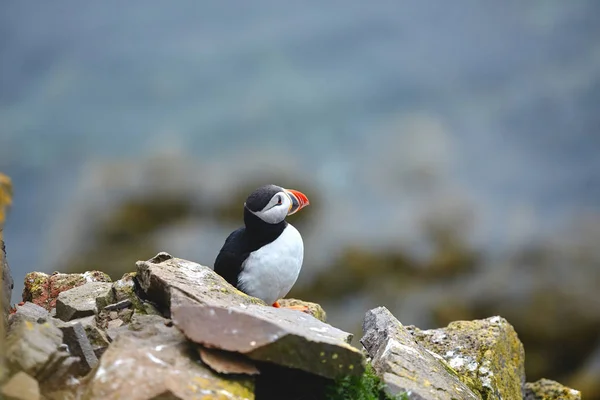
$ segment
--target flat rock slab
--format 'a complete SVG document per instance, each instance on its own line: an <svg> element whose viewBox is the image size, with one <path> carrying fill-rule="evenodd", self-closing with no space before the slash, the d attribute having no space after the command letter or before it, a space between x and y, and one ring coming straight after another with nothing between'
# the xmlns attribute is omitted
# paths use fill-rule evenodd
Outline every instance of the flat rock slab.
<svg viewBox="0 0 600 400"><path fill-rule="evenodd" d="M27 302L21 305L17 305L14 312L9 316L8 325L8 331L10 332L12 326L20 321L26 320L32 322L36 322L41 319L47 320L50 319L50 315L48 311L42 307L30 302Z"/></svg>
<svg viewBox="0 0 600 400"><path fill-rule="evenodd" d="M91 400L124 398L130 400L169 399L224 399L231 400L254 399L254 383L251 377L235 377L221 376L214 373L200 362L198 355L194 358L194 353L183 334L177 328L165 326L165 319L155 316L139 316L134 319L129 329L123 327L115 340L101 358L99 366L91 376L83 398Z"/></svg>
<svg viewBox="0 0 600 400"><path fill-rule="evenodd" d="M56 317L64 321L69 321L76 318L80 318L95 314L98 310L99 306L103 307L110 303L109 299L112 295L112 284L105 282L90 282L85 284L60 293L56 303Z"/></svg>
<svg viewBox="0 0 600 400"><path fill-rule="evenodd" d="M405 394L412 400L481 400L480 396L476 394L468 387L450 370L445 366L443 361L416 342L399 321L383 306L369 311L366 315L363 326L364 335L361 342L372 359L371 363L376 372L382 379L386 385L386 392L393 396Z"/></svg>
<svg viewBox="0 0 600 400"><path fill-rule="evenodd" d="M445 328L429 330L422 330L411 326L407 328L416 340L425 347L443 357L448 364L452 368L461 376L461 380L485 399L523 399L523 389L525 382L524 357L524 349L513 327L503 318L496 316L482 320L464 321L456 321L451 323Z"/></svg>
<svg viewBox="0 0 600 400"><path fill-rule="evenodd" d="M329 378L335 378L351 375L360 375L364 372L363 355L359 350L348 344L353 336L300 311L267 306L260 300L249 296L235 289L211 269L189 261L173 258L164 252L148 262L138 262L138 282L147 295L162 308L169 312L174 323L189 339L206 347L241 353L254 360L270 362L287 367L299 369Z"/></svg>
<svg viewBox="0 0 600 400"><path fill-rule="evenodd" d="M56 307L56 302L58 297L61 292L77 287L90 282L111 282L110 277L105 273L98 271L91 271L81 274L71 274L55 273L50 275L40 272L31 272L26 275L24 281L24 288L22 296L24 302L30 301L44 308L49 311Z"/></svg>
<svg viewBox="0 0 600 400"><path fill-rule="evenodd" d="M546 379L541 379L535 382L525 384L525 395L524 400L581 400L581 394L578 390L572 389L552 380Z"/></svg>

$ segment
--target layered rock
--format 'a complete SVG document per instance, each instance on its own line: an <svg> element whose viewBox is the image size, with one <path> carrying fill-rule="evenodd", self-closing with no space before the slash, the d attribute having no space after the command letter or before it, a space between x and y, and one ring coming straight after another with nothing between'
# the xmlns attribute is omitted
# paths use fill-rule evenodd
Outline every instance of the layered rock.
<svg viewBox="0 0 600 400"><path fill-rule="evenodd" d="M524 351L523 346L513 328L505 319L496 316L482 320L466 321L457 321L450 324L445 328L430 330L421 330L415 327L407 327L409 331L416 340L426 348L443 357L449 366L458 373L462 381L481 395L483 399L518 399L523 397L523 386L525 382L524 358Z"/></svg>
<svg viewBox="0 0 600 400"><path fill-rule="evenodd" d="M404 394L410 399L453 400L477 400L481 397L476 394L460 380L458 375L438 356L416 342L411 335L395 317L384 306L367 312L363 326L364 335L361 342L371 358L371 363L378 374L386 385L386 392L393 396Z"/></svg>
<svg viewBox="0 0 600 400"><path fill-rule="evenodd" d="M150 261L138 262L138 280L143 291L165 312L169 313L175 325L192 341L207 347L243 354L253 360L274 363L286 367L299 369L329 378L335 378L351 375L360 375L364 370L362 353L349 344L352 336L305 313L289 309L266 306L262 301L240 292L209 268L162 253Z"/></svg>

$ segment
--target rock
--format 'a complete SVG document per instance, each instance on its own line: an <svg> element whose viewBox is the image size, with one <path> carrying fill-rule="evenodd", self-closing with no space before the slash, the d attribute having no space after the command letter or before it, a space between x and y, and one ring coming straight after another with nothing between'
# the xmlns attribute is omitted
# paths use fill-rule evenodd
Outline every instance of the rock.
<svg viewBox="0 0 600 400"><path fill-rule="evenodd" d="M270 362L283 366L299 369L330 378L362 374L364 370L362 353L348 344L352 335L326 324L303 312L267 306L260 300L246 295L231 286L211 269L192 262L174 258L165 253L160 253L157 257L146 262L138 262L138 281L142 290L172 319L174 324L191 340L206 347L241 353L254 360Z"/></svg>
<svg viewBox="0 0 600 400"><path fill-rule="evenodd" d="M9 333L12 326L20 321L26 320L32 322L37 322L40 318L46 320L50 318L50 315L47 310L33 303L29 302L25 302L24 304L15 306L15 311L9 316L8 329Z"/></svg>
<svg viewBox="0 0 600 400"><path fill-rule="evenodd" d="M52 354L56 352L58 347L62 344L63 335L60 329L47 320L40 319L39 322L33 322L26 320L21 320L13 325L9 334L6 339L6 359L10 370L15 371L23 371L32 376L36 376L37 372L46 364Z"/></svg>
<svg viewBox="0 0 600 400"><path fill-rule="evenodd" d="M201 360L215 372L223 374L237 374L254 375L259 374L259 371L253 362L238 354L215 349L208 349L201 346L198 349Z"/></svg>
<svg viewBox="0 0 600 400"><path fill-rule="evenodd" d="M126 398L130 400L165 399L254 399L253 386L253 377L229 378L215 374L196 359L190 357L189 344L181 333L174 327L167 327L164 323L164 319L157 316L134 316L129 327L123 327L115 340L101 358L99 366L91 376L83 398L91 400L113 398Z"/></svg>
<svg viewBox="0 0 600 400"><path fill-rule="evenodd" d="M56 273L49 275L39 272L32 272L27 274L24 281L25 285L22 297L25 302L30 301L44 308L49 311L56 307L56 302L60 293L87 283L94 282L111 282L110 277L104 273L99 271L91 271L80 274L66 274Z"/></svg>
<svg viewBox="0 0 600 400"><path fill-rule="evenodd" d="M118 328L123 325L123 321L119 319L115 319L108 322L108 329L113 329Z"/></svg>
<svg viewBox="0 0 600 400"><path fill-rule="evenodd" d="M80 361L79 364L79 369L76 374L80 376L85 375L98 364L98 359L96 356L88 338L85 330L81 322L60 328L63 333L63 343L67 345L70 353L74 356L79 357Z"/></svg>
<svg viewBox="0 0 600 400"><path fill-rule="evenodd" d="M65 389L69 389L73 386L73 382L77 382L74 378L74 372L76 373L78 368L79 358L71 356L67 350L67 346L63 344L55 352L51 354L47 361L39 370L35 376L39 383L42 392L46 393L57 390Z"/></svg>
<svg viewBox="0 0 600 400"><path fill-rule="evenodd" d="M56 304L56 317L64 321L68 321L77 318L93 315L98 310L97 303L104 304L111 293L112 284L104 282L91 282L66 291L61 292L58 296ZM106 305L105 303L102 308Z"/></svg>
<svg viewBox="0 0 600 400"><path fill-rule="evenodd" d="M2 306L2 323L6 324L7 317L10 309L10 301L14 284L10 269L6 257L6 250L4 242L2 238L2 230L0 224L0 276L2 280L0 290L0 302Z"/></svg>
<svg viewBox="0 0 600 400"><path fill-rule="evenodd" d="M443 400L461 399L477 400L481 398L464 384L452 370L445 365L444 361L418 344L398 320L383 306L369 311L366 315L363 326L364 335L361 341L369 355L374 369L386 385L386 391L389 395L394 396L407 393L409 399Z"/></svg>
<svg viewBox="0 0 600 400"><path fill-rule="evenodd" d="M497 316L481 320L452 322L445 328L430 330L420 330L414 327L406 327L416 340L426 348L443 357L450 367L458 373L462 381L475 391L481 394L484 399L519 399L523 397L522 388L525 382L524 359L524 351L523 346L512 326L503 318Z"/></svg>
<svg viewBox="0 0 600 400"><path fill-rule="evenodd" d="M116 303L108 305L103 308L107 311L116 311L127 308L133 305L130 299L125 299L120 301Z"/></svg>
<svg viewBox="0 0 600 400"><path fill-rule="evenodd" d="M80 323L84 329L93 351L97 358L101 356L103 352L108 346L109 342L105 332L96 325L96 317L93 315L81 318L80 318L65 322L56 318L51 319L53 323L62 330L63 329Z"/></svg>
<svg viewBox="0 0 600 400"><path fill-rule="evenodd" d="M525 383L525 395L524 400L581 400L581 393L577 390L566 387L557 382L546 379L541 379L533 383Z"/></svg>
<svg viewBox="0 0 600 400"><path fill-rule="evenodd" d="M311 315L322 322L326 322L326 314L323 308L319 304L300 300L296 299L280 299L278 302L281 307L300 306L304 306L308 307L307 314Z"/></svg>
<svg viewBox="0 0 600 400"><path fill-rule="evenodd" d="M39 400L41 396L38 382L32 377L26 373L21 371L12 376L2 387L1 392L3 399L10 400Z"/></svg>

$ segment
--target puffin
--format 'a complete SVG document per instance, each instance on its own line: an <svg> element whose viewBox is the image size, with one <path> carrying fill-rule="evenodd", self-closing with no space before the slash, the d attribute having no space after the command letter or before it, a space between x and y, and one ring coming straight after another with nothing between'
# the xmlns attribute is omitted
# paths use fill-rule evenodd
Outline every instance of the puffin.
<svg viewBox="0 0 600 400"><path fill-rule="evenodd" d="M226 239L214 263L214 271L239 290L251 296L259 298L269 305L280 307L278 300L284 298L295 284L302 266L304 254L304 246L302 238L298 230L286 221L286 217L294 214L310 204L307 196L299 191L285 188L272 184L268 184L260 187L252 192L245 201L243 210L244 226L231 233ZM307 307L301 306L286 307L306 312Z"/></svg>

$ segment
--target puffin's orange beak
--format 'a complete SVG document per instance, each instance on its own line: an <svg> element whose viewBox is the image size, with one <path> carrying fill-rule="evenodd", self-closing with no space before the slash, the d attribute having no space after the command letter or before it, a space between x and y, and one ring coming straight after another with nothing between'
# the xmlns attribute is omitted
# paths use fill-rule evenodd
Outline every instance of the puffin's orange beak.
<svg viewBox="0 0 600 400"><path fill-rule="evenodd" d="M310 203L306 195L305 195L299 191L291 189L284 189L289 196L292 201L287 215L291 215L294 214L303 208L309 205Z"/></svg>

